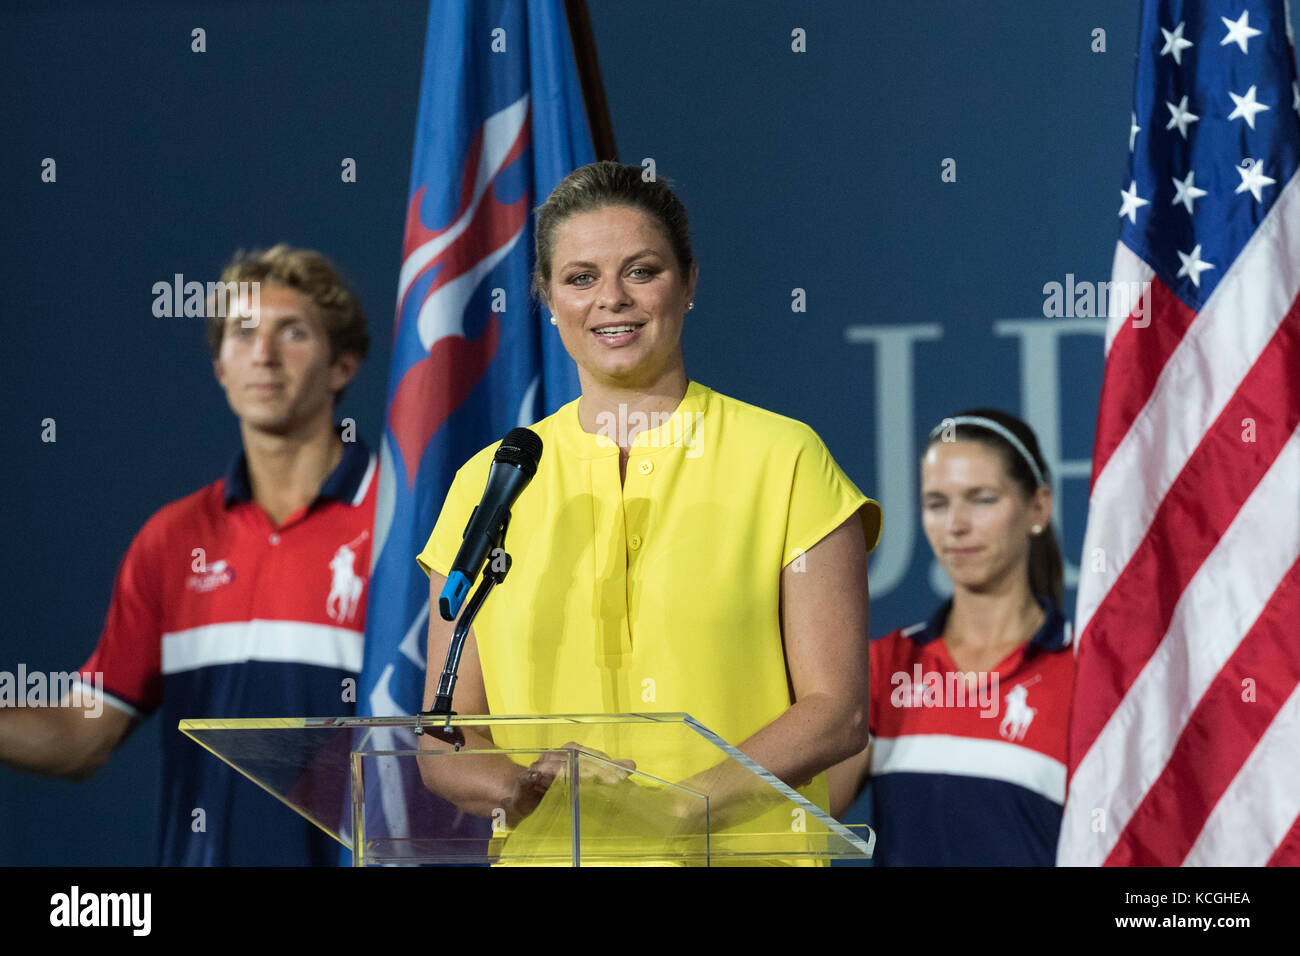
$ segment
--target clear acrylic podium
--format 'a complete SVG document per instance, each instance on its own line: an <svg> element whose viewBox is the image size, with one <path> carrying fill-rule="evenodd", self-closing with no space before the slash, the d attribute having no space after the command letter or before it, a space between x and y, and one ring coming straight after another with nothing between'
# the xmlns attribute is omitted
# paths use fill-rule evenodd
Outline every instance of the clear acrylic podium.
<svg viewBox="0 0 1300 956"><path fill-rule="evenodd" d="M823 865L835 860L863 862L870 858L875 837L868 828L848 829L687 714L657 714L355 718L201 719L180 721L182 732L352 850L354 865L649 865L672 866L745 865ZM556 764L556 778L534 810L519 821L480 802L477 817L458 807L485 776L521 773L547 753ZM492 749L457 748L431 735L413 733L418 724L472 731L493 742Z"/></svg>

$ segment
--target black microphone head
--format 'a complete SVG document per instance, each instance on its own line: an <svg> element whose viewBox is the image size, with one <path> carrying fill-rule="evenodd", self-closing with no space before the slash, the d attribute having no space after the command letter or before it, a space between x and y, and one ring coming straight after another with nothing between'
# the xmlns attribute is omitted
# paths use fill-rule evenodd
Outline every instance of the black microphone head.
<svg viewBox="0 0 1300 956"><path fill-rule="evenodd" d="M517 466L531 479L535 474L543 449L542 439L529 428L519 427L511 430L503 440L494 457L494 462L500 462Z"/></svg>

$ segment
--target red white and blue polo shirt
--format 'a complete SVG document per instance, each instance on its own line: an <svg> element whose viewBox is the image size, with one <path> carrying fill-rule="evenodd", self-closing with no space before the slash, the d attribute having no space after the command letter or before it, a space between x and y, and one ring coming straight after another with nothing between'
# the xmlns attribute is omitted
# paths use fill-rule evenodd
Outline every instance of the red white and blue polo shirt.
<svg viewBox="0 0 1300 956"><path fill-rule="evenodd" d="M877 835L875 865L937 866L1054 865L1066 785L1066 740L1075 669L1069 624L1051 601L1039 598L1048 616L1037 633L986 674L968 683L950 656L941 636L952 604L947 601L929 621L895 631L871 643L870 729L872 733L871 772L873 820Z"/></svg>
<svg viewBox="0 0 1300 956"><path fill-rule="evenodd" d="M344 443L344 454L313 502L276 527L251 496L245 457L238 455L224 478L159 510L138 532L120 566L103 632L83 672L101 672L106 701L138 719L159 712L164 722L160 865L334 865L338 859L338 844L178 731L179 719L352 715L354 693L344 694L344 681L360 672L377 486L377 459L361 441Z"/></svg>

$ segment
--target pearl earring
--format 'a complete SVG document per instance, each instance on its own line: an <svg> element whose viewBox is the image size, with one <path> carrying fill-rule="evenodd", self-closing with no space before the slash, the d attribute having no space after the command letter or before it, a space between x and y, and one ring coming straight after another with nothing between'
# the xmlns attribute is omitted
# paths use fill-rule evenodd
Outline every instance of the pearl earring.
<svg viewBox="0 0 1300 956"><path fill-rule="evenodd" d="M550 323L553 325L558 325L558 321L556 317L552 316L550 319Z"/></svg>
<svg viewBox="0 0 1300 956"><path fill-rule="evenodd" d="M688 311L693 310L694 306L694 304L693 300L689 302L687 307Z"/></svg>
<svg viewBox="0 0 1300 956"><path fill-rule="evenodd" d="M1042 531L1042 525L1037 525L1032 526L1031 531L1032 534L1037 535Z"/></svg>

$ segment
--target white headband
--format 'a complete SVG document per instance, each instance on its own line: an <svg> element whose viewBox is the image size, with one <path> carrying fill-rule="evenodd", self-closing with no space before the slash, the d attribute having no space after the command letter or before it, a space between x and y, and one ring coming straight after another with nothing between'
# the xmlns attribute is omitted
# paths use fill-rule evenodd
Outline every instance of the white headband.
<svg viewBox="0 0 1300 956"><path fill-rule="evenodd" d="M1009 443L1023 458L1028 464L1036 480L1039 487L1046 487L1047 483L1037 463L1020 440L1004 426L993 420L980 416L957 416L945 419L931 430L929 438L933 439L936 434L948 427L963 425L980 427L993 431Z"/></svg>

